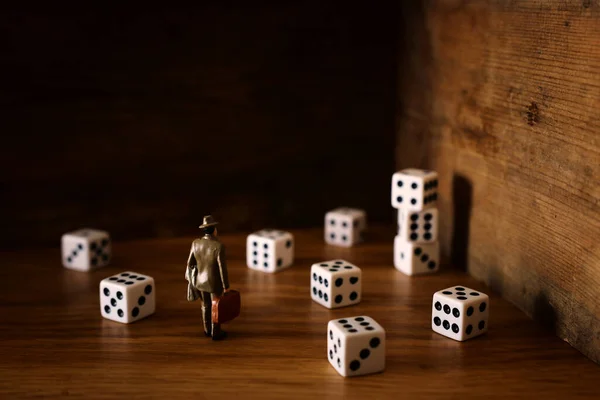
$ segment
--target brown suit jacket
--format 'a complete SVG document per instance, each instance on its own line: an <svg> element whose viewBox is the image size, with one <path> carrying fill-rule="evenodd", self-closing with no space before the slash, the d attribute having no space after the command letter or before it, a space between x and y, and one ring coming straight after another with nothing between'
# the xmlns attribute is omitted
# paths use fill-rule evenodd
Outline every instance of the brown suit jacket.
<svg viewBox="0 0 600 400"><path fill-rule="evenodd" d="M221 295L229 285L224 246L214 237L210 235L204 235L203 237L193 241L188 259L185 278L189 283L189 289ZM199 293L194 293L193 300L195 300L199 297ZM188 293L188 301L191 297Z"/></svg>

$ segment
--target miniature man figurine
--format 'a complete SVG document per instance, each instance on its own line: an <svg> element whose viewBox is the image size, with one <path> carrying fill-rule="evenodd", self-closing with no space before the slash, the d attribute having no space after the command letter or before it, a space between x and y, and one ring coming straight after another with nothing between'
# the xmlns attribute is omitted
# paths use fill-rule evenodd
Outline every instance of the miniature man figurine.
<svg viewBox="0 0 600 400"><path fill-rule="evenodd" d="M198 227L202 230L203 236L193 241L187 263L185 278L188 282L188 291L187 298L189 302L202 298L202 311L203 325L205 334L215 340L225 339L226 332L222 331L220 325L212 322L212 301L215 296L220 296L229 289L229 285L224 246L217 238L216 222L211 215L203 217L203 224Z"/></svg>

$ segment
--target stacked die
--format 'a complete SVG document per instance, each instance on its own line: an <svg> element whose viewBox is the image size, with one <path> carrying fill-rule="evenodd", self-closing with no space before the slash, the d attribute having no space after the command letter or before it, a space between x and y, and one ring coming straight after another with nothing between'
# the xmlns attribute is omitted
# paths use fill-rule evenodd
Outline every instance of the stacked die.
<svg viewBox="0 0 600 400"><path fill-rule="evenodd" d="M438 182L438 175L435 171L415 169L403 169L392 176L391 200L392 206L398 210L398 231L394 243L394 266L400 271L408 275L436 272L439 267L439 244L437 240L438 228L437 192Z"/></svg>

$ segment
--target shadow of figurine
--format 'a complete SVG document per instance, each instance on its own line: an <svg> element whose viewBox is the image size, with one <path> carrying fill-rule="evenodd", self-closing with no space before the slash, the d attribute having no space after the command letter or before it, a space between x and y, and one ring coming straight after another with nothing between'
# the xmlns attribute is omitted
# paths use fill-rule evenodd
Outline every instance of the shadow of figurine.
<svg viewBox="0 0 600 400"><path fill-rule="evenodd" d="M464 176L454 174L452 182L453 213L454 217L451 253L451 261L454 266L464 271L468 271L468 252L470 228L470 221L472 205L473 190L471 181Z"/></svg>

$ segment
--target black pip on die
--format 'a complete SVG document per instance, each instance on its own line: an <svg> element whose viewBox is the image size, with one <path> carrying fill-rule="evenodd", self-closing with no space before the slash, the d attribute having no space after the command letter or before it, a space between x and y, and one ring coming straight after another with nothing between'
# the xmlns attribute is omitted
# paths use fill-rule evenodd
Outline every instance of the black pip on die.
<svg viewBox="0 0 600 400"><path fill-rule="evenodd" d="M433 295L432 316L432 329L438 333L458 341L464 341L483 334L488 331L489 307L489 296L483 293L463 286L454 286L437 292Z"/></svg>
<svg viewBox="0 0 600 400"><path fill-rule="evenodd" d="M61 239L62 259L64 267L71 269L82 271L86 271L105 266L109 263L111 256L111 243L109 233L104 231L86 228L64 234Z"/></svg>
<svg viewBox="0 0 600 400"><path fill-rule="evenodd" d="M359 303L361 299L362 287L362 278L361 269L354 265L344 260L334 260L313 264L311 268L311 290L311 298L316 302L330 309L347 306Z"/></svg>
<svg viewBox="0 0 600 400"><path fill-rule="evenodd" d="M258 270L271 273L280 271L291 266L294 260L294 239L291 233L279 230L267 229L262 230L251 234L247 237L247 266L252 269Z"/></svg>
<svg viewBox="0 0 600 400"><path fill-rule="evenodd" d="M155 283L152 277L133 272L128 271L106 278L100 282L100 301L101 313L104 318L123 323L131 323L146 317L154 313L155 309Z"/></svg>
<svg viewBox="0 0 600 400"><path fill-rule="evenodd" d="M341 207L325 213L325 222L324 237L327 244L349 247L364 240L364 234L366 230L366 213L362 210L353 208Z"/></svg>
<svg viewBox="0 0 600 400"><path fill-rule="evenodd" d="M380 372L385 369L385 330L374 320L367 316L358 316L333 320L329 321L327 329L327 357L330 363L340 375L346 377L370 374Z"/></svg>

